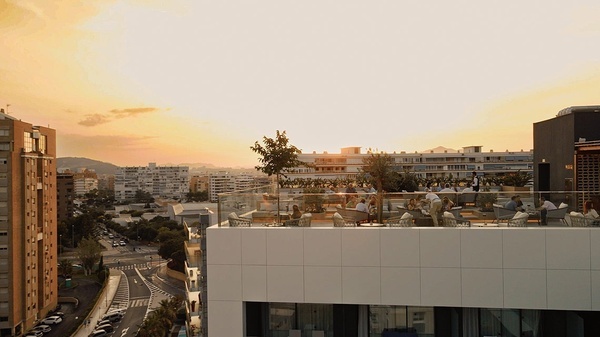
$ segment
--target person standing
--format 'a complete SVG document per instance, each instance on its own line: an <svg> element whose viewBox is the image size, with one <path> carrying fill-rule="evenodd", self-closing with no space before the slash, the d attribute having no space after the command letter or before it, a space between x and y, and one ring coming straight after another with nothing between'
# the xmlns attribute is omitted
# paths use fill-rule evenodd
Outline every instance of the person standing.
<svg viewBox="0 0 600 337"><path fill-rule="evenodd" d="M474 192L478 192L479 191L480 183L479 179L476 172L474 170L472 173L472 184L471 186Z"/></svg>
<svg viewBox="0 0 600 337"><path fill-rule="evenodd" d="M437 216L440 211L442 207L442 202L438 195L434 193L433 193L431 189L427 189L427 193L425 197L426 202L428 202L430 206L429 208L429 212L432 218L435 227L439 226L438 225L438 221Z"/></svg>

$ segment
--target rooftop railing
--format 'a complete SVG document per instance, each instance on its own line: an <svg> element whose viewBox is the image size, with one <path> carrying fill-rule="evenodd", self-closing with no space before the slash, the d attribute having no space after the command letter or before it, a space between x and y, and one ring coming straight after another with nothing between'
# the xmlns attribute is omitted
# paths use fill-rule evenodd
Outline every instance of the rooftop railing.
<svg viewBox="0 0 600 337"><path fill-rule="evenodd" d="M530 188L521 188L494 186L488 186L477 192L451 192L433 191L442 200L448 200L452 206L447 207L456 217L476 223L498 223L507 222L514 213L505 211L512 197L519 196L515 201L521 211L528 214L527 226L547 225L552 226L571 226L570 218L578 213L584 216L584 204L587 200L600 209L600 191L535 191ZM218 226L229 226L228 217L234 212L236 216L251 220L251 227L287 219L296 205L302 213L312 213L312 226L333 226L332 217L341 208L354 208L352 200L359 202L364 198L367 203L374 194L358 189L356 193L335 192L321 193L303 193L303 189L280 188L279 201L273 186L220 194L218 204ZM375 215L371 219L377 222L383 222L387 219L401 216L409 210L412 198L418 212L423 213L414 222L416 226L433 226L428 214L429 207L424 190L414 192L381 193L382 205L381 218ZM540 210L542 197L561 211L557 212L550 211L548 218L544 222L545 214ZM444 216L440 212L439 217Z"/></svg>

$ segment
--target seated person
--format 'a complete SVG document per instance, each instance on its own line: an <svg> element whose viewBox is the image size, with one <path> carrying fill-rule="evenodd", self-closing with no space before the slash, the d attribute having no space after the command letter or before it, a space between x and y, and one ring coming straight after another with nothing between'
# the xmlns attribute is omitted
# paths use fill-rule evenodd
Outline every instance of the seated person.
<svg viewBox="0 0 600 337"><path fill-rule="evenodd" d="M439 192L444 193L454 193L455 191L455 190L451 188L449 183L446 183L444 188Z"/></svg>
<svg viewBox="0 0 600 337"><path fill-rule="evenodd" d="M583 211L584 216L588 218L597 219L600 217L596 210L594 208L593 204L591 200L587 200L589 201L585 201Z"/></svg>
<svg viewBox="0 0 600 337"><path fill-rule="evenodd" d="M557 209L557 208L553 203L548 200L545 199L545 197L540 197L540 205L542 205L536 209L540 211L540 217L541 221L540 225L545 226L547 225L547 219L546 219L548 211Z"/></svg>
<svg viewBox="0 0 600 337"><path fill-rule="evenodd" d="M523 211L522 205L523 205L524 204L520 201L520 197L519 195L515 195L511 197L511 198L504 206L505 208L515 212L518 211ZM519 202L521 205L522 206L519 206Z"/></svg>
<svg viewBox="0 0 600 337"><path fill-rule="evenodd" d="M454 202L447 197L443 197L442 202L442 211L450 211L454 206Z"/></svg>
<svg viewBox="0 0 600 337"><path fill-rule="evenodd" d="M350 196L350 197L347 203L346 204L346 208L355 208L356 206L356 196Z"/></svg>
<svg viewBox="0 0 600 337"><path fill-rule="evenodd" d="M372 195L370 198L368 206L369 213L374 213L376 210L376 199L375 195Z"/></svg>
<svg viewBox="0 0 600 337"><path fill-rule="evenodd" d="M299 219L302 215L301 211L300 211L298 206L297 205L293 205L293 211L291 215L291 218L294 219Z"/></svg>
<svg viewBox="0 0 600 337"><path fill-rule="evenodd" d="M407 209L409 210L413 210L417 209L417 207L416 200L413 198L411 198L406 206Z"/></svg>
<svg viewBox="0 0 600 337"><path fill-rule="evenodd" d="M462 190L461 192L464 193L468 193L473 192L475 191L471 188L471 184L469 183L467 183L467 187Z"/></svg>
<svg viewBox="0 0 600 337"><path fill-rule="evenodd" d="M368 213L369 210L367 204L366 205L366 200L363 198L361 198L360 202L357 204L355 210L363 212Z"/></svg>

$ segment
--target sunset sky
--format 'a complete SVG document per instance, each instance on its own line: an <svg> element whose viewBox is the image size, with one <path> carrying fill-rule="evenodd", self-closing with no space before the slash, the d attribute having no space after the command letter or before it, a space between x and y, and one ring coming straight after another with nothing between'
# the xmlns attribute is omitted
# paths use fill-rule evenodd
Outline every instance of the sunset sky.
<svg viewBox="0 0 600 337"><path fill-rule="evenodd" d="M600 6L597 1L322 1L307 1L93 0L0 0L0 106L19 119L58 130L58 156L86 157L121 165L136 165L201 162L224 166L256 166L258 157L249 148L258 139L275 136L275 130L286 130L291 143L306 152L339 152L341 147L358 146L386 151L419 151L440 146L457 149L471 145L482 145L485 151L532 149L532 123L552 118L567 106L600 104Z"/></svg>

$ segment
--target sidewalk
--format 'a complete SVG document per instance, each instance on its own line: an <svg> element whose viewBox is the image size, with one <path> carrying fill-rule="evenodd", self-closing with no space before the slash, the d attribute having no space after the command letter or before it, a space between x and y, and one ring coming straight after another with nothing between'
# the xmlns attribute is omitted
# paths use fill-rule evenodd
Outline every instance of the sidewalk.
<svg viewBox="0 0 600 337"><path fill-rule="evenodd" d="M91 323L87 325L83 324L79 326L78 330L71 337L86 337L93 331L96 324L101 316L104 315L110 306L120 283L122 273L118 270L111 269L109 279L107 284L99 299L85 320Z"/></svg>

